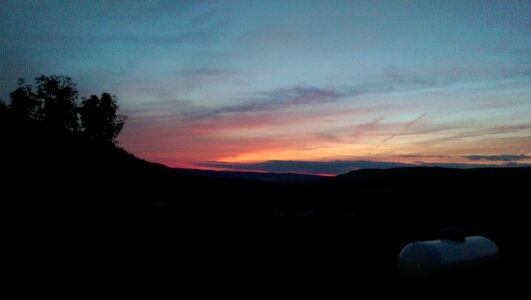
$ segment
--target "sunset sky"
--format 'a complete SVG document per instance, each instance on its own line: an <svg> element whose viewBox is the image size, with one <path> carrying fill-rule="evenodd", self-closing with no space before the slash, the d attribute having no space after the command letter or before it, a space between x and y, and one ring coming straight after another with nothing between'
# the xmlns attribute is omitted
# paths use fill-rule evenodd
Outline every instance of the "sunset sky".
<svg viewBox="0 0 531 300"><path fill-rule="evenodd" d="M141 158L175 167L336 174L359 168L380 168L409 165L475 166L480 165L531 165L531 1L145 1L20 1L2 0L0 13L0 98L7 100L19 77L31 80L41 74L60 74L72 77L84 97L106 91L117 96L121 110L128 118L119 145Z"/></svg>

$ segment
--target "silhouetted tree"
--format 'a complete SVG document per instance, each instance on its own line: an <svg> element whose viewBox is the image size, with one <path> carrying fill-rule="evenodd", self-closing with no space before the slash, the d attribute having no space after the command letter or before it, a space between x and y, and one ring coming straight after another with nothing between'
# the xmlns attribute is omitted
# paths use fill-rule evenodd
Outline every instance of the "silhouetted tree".
<svg viewBox="0 0 531 300"><path fill-rule="evenodd" d="M16 121L26 121L30 119L40 119L41 107L42 102L38 99L36 94L32 91L32 87L30 85L26 85L23 79L18 79L18 88L10 93L11 102L10 107L11 112Z"/></svg>
<svg viewBox="0 0 531 300"><path fill-rule="evenodd" d="M117 113L119 108L116 97L104 92L100 98L93 96L83 99L81 105L77 104L78 92L70 77L54 75L47 76L42 75L35 79L35 88L26 84L23 79L18 79L18 88L10 93L11 102L8 107L4 102L0 102L0 116L3 124L9 125L12 132L24 130L25 134L12 134L23 136L30 132L39 132L36 136L43 134L59 137L66 131L71 137L82 136L93 141L116 144L116 140L124 125L126 117Z"/></svg>
<svg viewBox="0 0 531 300"><path fill-rule="evenodd" d="M36 95L39 100L43 102L42 119L47 126L56 129L64 129L74 131L78 129L77 104L78 92L76 88L76 84L72 82L71 77L52 75L48 76L42 75L35 79L37 86Z"/></svg>
<svg viewBox="0 0 531 300"><path fill-rule="evenodd" d="M0 100L0 124L4 125L7 121L9 112L7 104L1 99Z"/></svg>
<svg viewBox="0 0 531 300"><path fill-rule="evenodd" d="M6 113L7 113L8 108L6 103L1 99L0 100L0 116L2 116Z"/></svg>
<svg viewBox="0 0 531 300"><path fill-rule="evenodd" d="M119 107L116 100L116 97L104 92L99 99L96 95L95 95L83 100L79 112L81 119L81 124L84 135L93 140L104 142L109 142L116 143L116 139L123 127L126 117L118 114Z"/></svg>

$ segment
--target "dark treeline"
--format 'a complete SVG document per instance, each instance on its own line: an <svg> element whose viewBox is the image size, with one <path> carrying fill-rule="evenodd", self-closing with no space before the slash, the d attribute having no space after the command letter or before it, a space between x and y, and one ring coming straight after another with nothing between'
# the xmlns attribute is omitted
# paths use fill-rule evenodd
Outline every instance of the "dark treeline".
<svg viewBox="0 0 531 300"><path fill-rule="evenodd" d="M61 136L66 138L76 136L99 143L116 143L116 139L124 124L125 116L118 114L118 106L116 97L104 92L100 97L94 95L83 99L79 103L79 94L75 84L69 77L53 75L48 76L43 75L35 79L35 87L25 83L23 79L19 79L17 88L10 93L10 105L0 100L0 118L7 134L23 135L38 131L48 137Z"/></svg>

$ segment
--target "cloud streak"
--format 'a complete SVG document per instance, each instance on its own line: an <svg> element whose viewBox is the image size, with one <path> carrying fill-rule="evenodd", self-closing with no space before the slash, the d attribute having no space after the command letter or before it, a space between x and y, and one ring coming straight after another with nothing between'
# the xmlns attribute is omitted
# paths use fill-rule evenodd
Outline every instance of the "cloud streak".
<svg viewBox="0 0 531 300"><path fill-rule="evenodd" d="M330 103L338 99L340 95L337 91L327 89L323 89L315 87L298 86L288 88L284 88L271 91L265 92L258 96L261 99L238 105L226 107L219 110L218 112L257 112L265 110L270 110L279 109L292 106L307 105Z"/></svg>
<svg viewBox="0 0 531 300"><path fill-rule="evenodd" d="M404 124L403 129L403 130L407 130L408 129L425 117L427 114L428 113L424 112L416 118L411 121ZM381 140L381 142L369 153L371 154L377 150L384 144L395 137L400 134L397 132Z"/></svg>
<svg viewBox="0 0 531 300"><path fill-rule="evenodd" d="M516 161L527 160L531 159L531 156L523 155L525 154L522 154L518 155L473 155L463 156L464 158L475 161L479 161L483 160L488 161L502 161L509 162Z"/></svg>
<svg viewBox="0 0 531 300"><path fill-rule="evenodd" d="M521 133L521 132L531 130L531 124L521 124L519 125L515 125L499 126L483 128L476 128L465 130L467 131L462 130L462 131L449 136L433 138L434 139L429 139L424 143L433 144L440 144L450 142L458 141L469 138L482 137L486 137L494 135L512 134Z"/></svg>
<svg viewBox="0 0 531 300"><path fill-rule="evenodd" d="M354 170L365 169L385 169L405 167L435 167L458 168L484 168L503 167L508 165L480 164L450 163L432 163L420 161L413 163L388 162L364 160L347 160L325 161L305 161L283 160L270 160L270 161L251 163L237 163L215 162L198 164L198 167L218 168L223 169L245 171L257 171L268 172L287 173L318 174L337 175L347 173ZM509 166L516 167L529 167L531 164L519 164L513 163Z"/></svg>
<svg viewBox="0 0 531 300"><path fill-rule="evenodd" d="M428 114L425 112L410 122L406 123L404 127L404 129L408 129L416 123L425 117Z"/></svg>
<svg viewBox="0 0 531 300"><path fill-rule="evenodd" d="M247 114L274 111L291 107L300 106L324 104L334 102L341 96L339 92L329 89L324 89L315 87L301 86L294 86L294 87L278 89L270 91L259 93L249 96L250 100L244 101L238 104L209 109L199 108L194 116L200 118L205 118L229 114Z"/></svg>

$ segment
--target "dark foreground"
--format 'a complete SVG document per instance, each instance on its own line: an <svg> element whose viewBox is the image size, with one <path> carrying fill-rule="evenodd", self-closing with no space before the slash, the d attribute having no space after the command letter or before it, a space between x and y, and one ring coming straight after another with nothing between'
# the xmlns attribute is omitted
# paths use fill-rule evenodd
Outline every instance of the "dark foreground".
<svg viewBox="0 0 531 300"><path fill-rule="evenodd" d="M457 170L436 168L418 168L356 171L342 176L309 182L269 182L196 176L142 161L117 148L88 145L82 147L42 152L48 155L38 160L4 160L3 184L4 244L6 262L10 265L10 278L17 283L31 282L32 288L55 292L78 291L75 295L94 292L109 287L123 291L169 292L174 295L203 294L257 296L317 295L359 297L361 293L419 296L424 298L464 289L477 295L499 292L506 296L522 288L526 277L519 274L529 260L528 234L529 220L527 207L531 174L530 168ZM450 226L460 227L470 235L483 235L496 242L502 255L498 264L471 272L411 280L400 276L396 267L397 258L401 248L412 241L437 239L440 229ZM20 148L15 157L29 157L34 152L21 153ZM79 159L79 150L88 154Z"/></svg>

